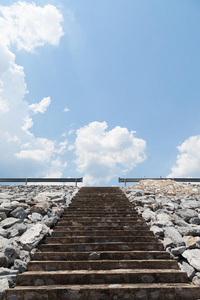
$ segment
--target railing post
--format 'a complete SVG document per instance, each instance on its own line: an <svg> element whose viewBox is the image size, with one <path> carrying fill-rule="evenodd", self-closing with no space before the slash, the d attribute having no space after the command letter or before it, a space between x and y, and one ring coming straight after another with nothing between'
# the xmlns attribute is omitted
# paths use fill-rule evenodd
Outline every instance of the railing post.
<svg viewBox="0 0 200 300"><path fill-rule="evenodd" d="M75 187L77 187L77 177L75 180Z"/></svg>
<svg viewBox="0 0 200 300"><path fill-rule="evenodd" d="M123 186L126 186L126 179L124 179L124 183L125 185Z"/></svg>
<svg viewBox="0 0 200 300"><path fill-rule="evenodd" d="M27 177L25 180L25 185L27 185Z"/></svg>

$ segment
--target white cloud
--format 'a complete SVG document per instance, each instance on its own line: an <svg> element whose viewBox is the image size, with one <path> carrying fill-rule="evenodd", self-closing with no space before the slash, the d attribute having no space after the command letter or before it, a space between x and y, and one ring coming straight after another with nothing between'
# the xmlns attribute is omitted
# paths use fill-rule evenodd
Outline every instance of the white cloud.
<svg viewBox="0 0 200 300"><path fill-rule="evenodd" d="M184 141L181 145L177 147L180 153L177 157L176 165L171 168L172 172L167 176L172 178L177 177L199 177L200 175L200 135L196 135L198 136L192 136Z"/></svg>
<svg viewBox="0 0 200 300"><path fill-rule="evenodd" d="M68 108L64 108L63 112L69 112L70 110Z"/></svg>
<svg viewBox="0 0 200 300"><path fill-rule="evenodd" d="M108 132L106 122L93 122L77 131L77 137L75 142L77 159L76 158L77 171L84 175L84 183L93 184L103 181L107 182L124 171L124 173L133 169L138 164L142 162L146 159L145 151L146 145L146 141L134 137L134 131L129 132L127 128L122 128L118 126Z"/></svg>
<svg viewBox="0 0 200 300"><path fill-rule="evenodd" d="M29 105L30 112L31 111L35 114L40 113L44 113L47 109L51 102L51 101L50 97L46 97L42 99L39 103L36 103Z"/></svg>
<svg viewBox="0 0 200 300"><path fill-rule="evenodd" d="M47 43L54 45L58 45L60 38L63 34L61 23L63 19L62 14L58 11L56 7L48 4L43 7L38 6L34 3L28 3L19 1L9 6L0 6L0 13L4 16L0 18L0 43L7 46L11 44L15 44L19 50L23 49L32 52L37 46L42 46Z"/></svg>
<svg viewBox="0 0 200 300"><path fill-rule="evenodd" d="M49 43L53 45L57 45L62 34L62 28L60 24L62 16L54 6L48 5L44 7L37 6L33 3L29 4L25 2L18 2L14 4L6 7L0 6L0 13L3 15L0 18L0 141L1 145L0 150L0 168L2 177L11 176L27 176L42 177L48 174L51 170L56 174L62 173L66 165L62 161L64 150L66 142L61 143L43 138L39 138L28 130L33 126L34 119L29 115L45 112L50 103L50 97L43 98L41 102L29 106L25 99L27 92L24 69L15 63L15 55L8 48L11 44L15 44L19 49L24 49L28 51L33 51L36 47L45 43ZM55 164L58 159L62 162Z"/></svg>

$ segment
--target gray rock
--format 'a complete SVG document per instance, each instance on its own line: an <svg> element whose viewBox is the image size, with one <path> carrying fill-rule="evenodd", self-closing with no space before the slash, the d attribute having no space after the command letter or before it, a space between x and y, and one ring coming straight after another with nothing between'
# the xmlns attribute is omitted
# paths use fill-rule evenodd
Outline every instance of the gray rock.
<svg viewBox="0 0 200 300"><path fill-rule="evenodd" d="M158 237L163 237L164 236L164 232L163 229L162 229L159 227L154 225L154 226L151 227L150 230L153 231L154 235Z"/></svg>
<svg viewBox="0 0 200 300"><path fill-rule="evenodd" d="M200 278L198 276L194 276L192 280L193 284L197 286L200 286Z"/></svg>
<svg viewBox="0 0 200 300"><path fill-rule="evenodd" d="M174 243L176 245L181 246L183 245L184 247L185 243L180 233L173 227L165 227L164 229L164 233L166 238L170 238Z"/></svg>
<svg viewBox="0 0 200 300"><path fill-rule="evenodd" d="M48 233L49 229L45 224L40 224L40 223L34 225L24 233L22 235L19 240L20 244L22 245L25 250L29 250L29 251L37 246L38 244L47 233Z"/></svg>
<svg viewBox="0 0 200 300"><path fill-rule="evenodd" d="M150 220L155 218L155 213L149 209L147 207L147 210L146 208L142 214L142 216L145 220L150 221Z"/></svg>
<svg viewBox="0 0 200 300"><path fill-rule="evenodd" d="M188 221L192 224L200 225L200 218L198 217L194 217L192 218Z"/></svg>
<svg viewBox="0 0 200 300"><path fill-rule="evenodd" d="M170 221L172 220L172 216L168 211L164 210L163 211L159 210L156 212L156 217L158 221Z"/></svg>
<svg viewBox="0 0 200 300"><path fill-rule="evenodd" d="M190 225L188 223L182 220L178 220L176 223L177 226L183 227L187 227Z"/></svg>
<svg viewBox="0 0 200 300"><path fill-rule="evenodd" d="M43 216L39 213L35 212L31 214L30 217L30 218L33 223L37 223L37 222L42 220Z"/></svg>
<svg viewBox="0 0 200 300"><path fill-rule="evenodd" d="M3 279L7 279L9 284L9 287L13 287L13 286L16 282L18 271L19 270L13 270L6 268L1 267L0 270L0 280Z"/></svg>
<svg viewBox="0 0 200 300"><path fill-rule="evenodd" d="M173 248L171 249L171 253L174 255L181 255L186 249L186 247L184 246L178 246L180 247Z"/></svg>
<svg viewBox="0 0 200 300"><path fill-rule="evenodd" d="M193 227L190 226L186 227L182 227L176 226L176 228L182 236L199 236L200 230L199 226Z"/></svg>
<svg viewBox="0 0 200 300"><path fill-rule="evenodd" d="M15 224L22 222L17 218L10 217L8 218L7 218L1 222L1 227L2 225L3 229L6 229L14 225Z"/></svg>
<svg viewBox="0 0 200 300"><path fill-rule="evenodd" d="M0 237L0 249L1 253L5 253L4 254L7 258L8 259L8 263L9 265L12 264L15 259L18 258L19 252L18 246L16 242L15 241L11 239L7 239L2 237Z"/></svg>
<svg viewBox="0 0 200 300"><path fill-rule="evenodd" d="M51 227L51 226L56 224L58 220L58 218L56 217L48 217L47 215L43 217L42 222L49 227Z"/></svg>
<svg viewBox="0 0 200 300"><path fill-rule="evenodd" d="M155 221L157 222L152 222L151 225L154 226L154 225L157 226L161 228L173 226L173 223L170 221Z"/></svg>
<svg viewBox="0 0 200 300"><path fill-rule="evenodd" d="M200 249L191 249L184 251L182 254L183 257L186 258L190 265L199 271L200 271Z"/></svg>
<svg viewBox="0 0 200 300"><path fill-rule="evenodd" d="M27 266L26 262L23 261L19 259L16 259L14 262L14 264L13 269L17 270L21 273L25 272L27 270Z"/></svg>
<svg viewBox="0 0 200 300"><path fill-rule="evenodd" d="M0 219L3 220L6 218L7 218L7 216L5 212L0 212Z"/></svg>
<svg viewBox="0 0 200 300"><path fill-rule="evenodd" d="M21 250L19 254L19 258L24 262L29 262L31 260L30 256L29 251L23 250Z"/></svg>
<svg viewBox="0 0 200 300"><path fill-rule="evenodd" d="M191 209L200 208L200 202L193 199L184 199L186 200L182 200L180 204L183 210L184 209Z"/></svg>
<svg viewBox="0 0 200 300"><path fill-rule="evenodd" d="M7 278L3 278L1 279L0 280L0 299L3 299L4 292L8 289L9 289L9 283Z"/></svg>
<svg viewBox="0 0 200 300"><path fill-rule="evenodd" d="M187 222L192 218L194 217L198 217L198 215L196 211L192 209L179 209L181 210L177 210L176 213Z"/></svg>
<svg viewBox="0 0 200 300"><path fill-rule="evenodd" d="M9 231L2 228L0 228L0 237L2 237L7 238L9 235Z"/></svg>
<svg viewBox="0 0 200 300"><path fill-rule="evenodd" d="M174 247L175 245L173 241L169 238L164 238L164 240L162 242L165 249L169 247Z"/></svg>
<svg viewBox="0 0 200 300"><path fill-rule="evenodd" d="M183 237L183 238L186 244L187 249L200 248L200 237L186 236Z"/></svg>
<svg viewBox="0 0 200 300"><path fill-rule="evenodd" d="M193 276L194 278L195 273L195 269L184 260L179 261L179 266L181 269L182 270L187 273L189 280L192 280Z"/></svg>
<svg viewBox="0 0 200 300"><path fill-rule="evenodd" d="M14 229L16 229L18 232L20 236L22 234L26 231L27 227L24 223L19 223L17 224L16 224L9 229L9 230Z"/></svg>
<svg viewBox="0 0 200 300"><path fill-rule="evenodd" d="M23 219L22 220L26 218L27 216L26 212L25 211L22 207L18 207L10 213L11 216L19 219Z"/></svg>
<svg viewBox="0 0 200 300"><path fill-rule="evenodd" d="M94 252L89 255L89 260L99 260L101 255L99 252Z"/></svg>
<svg viewBox="0 0 200 300"><path fill-rule="evenodd" d="M8 267L8 259L4 253L2 252L0 252L0 267Z"/></svg>

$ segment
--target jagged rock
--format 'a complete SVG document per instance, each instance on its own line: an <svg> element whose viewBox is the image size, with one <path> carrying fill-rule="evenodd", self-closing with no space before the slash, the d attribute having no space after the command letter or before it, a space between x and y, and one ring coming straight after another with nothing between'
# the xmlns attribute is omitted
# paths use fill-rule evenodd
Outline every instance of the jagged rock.
<svg viewBox="0 0 200 300"><path fill-rule="evenodd" d="M171 239L174 243L176 245L180 246L185 245L185 243L180 233L173 227L165 227L164 229L164 233L166 237Z"/></svg>
<svg viewBox="0 0 200 300"><path fill-rule="evenodd" d="M190 219L189 222L189 223L193 224L200 225L200 218L198 217L194 217Z"/></svg>
<svg viewBox="0 0 200 300"><path fill-rule="evenodd" d="M3 278L1 279L0 280L0 299L4 300L3 299L3 296L5 291L8 289L9 289L9 283L7 278Z"/></svg>
<svg viewBox="0 0 200 300"><path fill-rule="evenodd" d="M170 221L172 220L172 216L168 211L164 210L158 210L156 213L156 219L159 221Z"/></svg>
<svg viewBox="0 0 200 300"><path fill-rule="evenodd" d="M26 230L27 228L27 226L23 223L18 223L13 226L8 229L10 230L14 229L17 230L19 235L23 234Z"/></svg>
<svg viewBox="0 0 200 300"><path fill-rule="evenodd" d="M38 244L47 233L48 233L49 229L45 224L36 224L34 225L24 233L22 235L19 240L20 244L22 245L25 250L29 250L29 251L37 246Z"/></svg>
<svg viewBox="0 0 200 300"><path fill-rule="evenodd" d="M24 262L29 262L31 258L30 257L29 251L23 250L21 250L19 254L19 258Z"/></svg>
<svg viewBox="0 0 200 300"><path fill-rule="evenodd" d="M174 255L181 255L186 249L186 247L184 246L178 246L180 247L173 248L171 249L171 253Z"/></svg>
<svg viewBox="0 0 200 300"><path fill-rule="evenodd" d="M176 213L187 222L192 218L194 217L198 217L198 215L196 211L192 209L181 209L176 212Z"/></svg>
<svg viewBox="0 0 200 300"><path fill-rule="evenodd" d="M200 237L186 236L183 237L183 238L186 244L187 249L198 248L200 248Z"/></svg>
<svg viewBox="0 0 200 300"><path fill-rule="evenodd" d="M4 253L2 252L0 252L0 267L8 267L8 259Z"/></svg>
<svg viewBox="0 0 200 300"><path fill-rule="evenodd" d="M184 251L182 255L185 259L186 258L190 265L192 266L199 271L200 271L200 249L191 249Z"/></svg>
<svg viewBox="0 0 200 300"><path fill-rule="evenodd" d="M19 270L13 270L6 268L1 267L0 270L0 280L5 279L7 279L9 284L9 287L12 287L16 282L18 271Z"/></svg>
<svg viewBox="0 0 200 300"><path fill-rule="evenodd" d="M186 227L182 227L176 226L176 228L182 236L199 236L200 230L199 226L193 227L190 226Z"/></svg>
<svg viewBox="0 0 200 300"><path fill-rule="evenodd" d="M190 225L188 223L182 220L178 220L176 223L177 226L183 227L187 227Z"/></svg>
<svg viewBox="0 0 200 300"><path fill-rule="evenodd" d="M162 242L165 249L169 247L174 247L175 245L173 241L169 238L164 238L164 240Z"/></svg>
<svg viewBox="0 0 200 300"><path fill-rule="evenodd" d="M195 269L184 260L179 261L179 266L181 269L182 270L187 273L189 280L192 280L193 276L194 278L195 273Z"/></svg>
<svg viewBox="0 0 200 300"><path fill-rule="evenodd" d="M15 259L18 258L19 252L18 245L15 241L11 239L7 239L2 237L0 237L0 249L1 253L3 253L7 258L9 266L11 264L12 264Z"/></svg>
<svg viewBox="0 0 200 300"><path fill-rule="evenodd" d="M150 220L155 218L155 213L151 210L147 208L147 210L146 208L142 214L142 216L145 220L150 221Z"/></svg>
<svg viewBox="0 0 200 300"><path fill-rule="evenodd" d="M6 218L7 218L7 216L5 212L0 212L0 219L3 220Z"/></svg>
<svg viewBox="0 0 200 300"><path fill-rule="evenodd" d="M47 202L41 202L35 205L31 208L31 213L38 213L42 215L45 215L47 213L48 209L50 206L51 205Z"/></svg>
<svg viewBox="0 0 200 300"><path fill-rule="evenodd" d="M150 230L153 231L154 235L158 237L163 237L164 236L164 232L163 229L162 229L159 227L154 225L154 226L151 227Z"/></svg>
<svg viewBox="0 0 200 300"><path fill-rule="evenodd" d="M14 262L14 264L13 269L17 270L21 273L25 272L27 270L27 266L26 262L23 261L19 259L16 259Z"/></svg>
<svg viewBox="0 0 200 300"><path fill-rule="evenodd" d="M17 218L10 217L8 218L7 218L1 222L1 225L3 229L6 229L12 226L17 223L19 223L22 221Z"/></svg>
<svg viewBox="0 0 200 300"><path fill-rule="evenodd" d="M29 214L29 218L33 223L37 223L37 222L42 220L43 217L40 213L34 212L30 215Z"/></svg>
<svg viewBox="0 0 200 300"><path fill-rule="evenodd" d="M192 281L195 285L200 286L200 278L198 276L194 276L192 280Z"/></svg>
<svg viewBox="0 0 200 300"><path fill-rule="evenodd" d="M169 227L173 226L173 223L170 221L154 221L156 222L152 222L151 225L154 226L154 225L160 227L161 228L165 227Z"/></svg>
<svg viewBox="0 0 200 300"><path fill-rule="evenodd" d="M185 199L183 200L182 200L180 204L183 210L184 209L191 209L200 208L200 202L192 199Z"/></svg>
<svg viewBox="0 0 200 300"><path fill-rule="evenodd" d="M18 207L10 213L11 216L19 219L23 219L22 220L26 218L27 216L26 212L25 211L22 207Z"/></svg>
<svg viewBox="0 0 200 300"><path fill-rule="evenodd" d="M53 217L48 217L47 214L44 218L43 216L42 222L49 227L51 227L51 226L56 224L58 220L58 218L56 217L51 216Z"/></svg>

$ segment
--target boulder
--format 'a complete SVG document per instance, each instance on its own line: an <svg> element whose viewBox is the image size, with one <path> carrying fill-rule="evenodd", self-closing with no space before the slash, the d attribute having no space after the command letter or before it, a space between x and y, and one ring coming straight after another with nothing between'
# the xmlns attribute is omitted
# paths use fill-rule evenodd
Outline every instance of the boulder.
<svg viewBox="0 0 200 300"><path fill-rule="evenodd" d="M1 279L0 280L0 299L3 299L4 292L8 289L9 289L9 283L7 278L3 278Z"/></svg>
<svg viewBox="0 0 200 300"><path fill-rule="evenodd" d="M183 257L186 258L190 265L199 271L200 271L200 249L189 249L185 251L182 254Z"/></svg>
<svg viewBox="0 0 200 300"><path fill-rule="evenodd" d="M6 229L14 225L15 224L22 222L17 218L10 217L8 218L7 218L2 221L1 220L1 225L3 229Z"/></svg>
<svg viewBox="0 0 200 300"><path fill-rule="evenodd" d="M14 262L14 264L13 269L17 270L21 273L25 272L27 270L27 266L26 262L23 261L19 259L16 259Z"/></svg>
<svg viewBox="0 0 200 300"><path fill-rule="evenodd" d="M173 227L165 227L164 230L164 234L166 238L170 238L174 243L176 245L180 246L184 246L185 244L185 243L180 233Z"/></svg>
<svg viewBox="0 0 200 300"><path fill-rule="evenodd" d="M184 260L180 260L178 264L181 269L182 270L187 273L189 280L192 280L193 276L194 278L195 273L195 269Z"/></svg>
<svg viewBox="0 0 200 300"><path fill-rule="evenodd" d="M40 224L40 223L34 225L24 233L22 235L19 239L20 244L21 244L24 249L29 251L37 246L38 244L48 232L49 231L49 227L48 227L44 224Z"/></svg>
<svg viewBox="0 0 200 300"><path fill-rule="evenodd" d="M180 209L176 211L177 216L178 215L187 222L192 218L194 217L198 217L198 213L195 210L191 209Z"/></svg>
<svg viewBox="0 0 200 300"><path fill-rule="evenodd" d="M10 213L11 216L19 219L23 219L22 220L26 218L27 216L26 212L25 211L22 207L18 207Z"/></svg>

